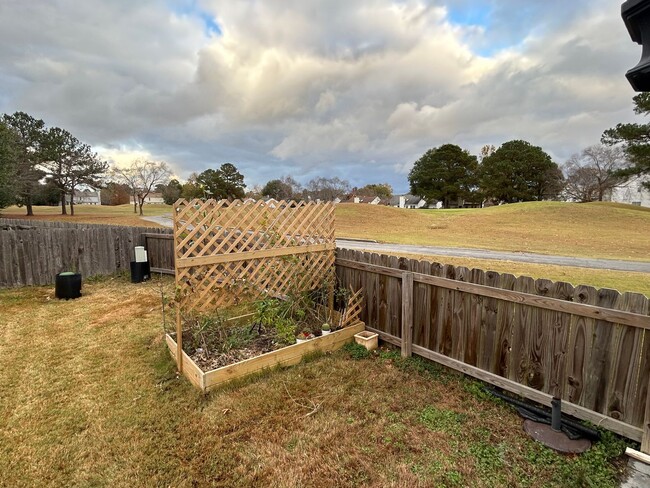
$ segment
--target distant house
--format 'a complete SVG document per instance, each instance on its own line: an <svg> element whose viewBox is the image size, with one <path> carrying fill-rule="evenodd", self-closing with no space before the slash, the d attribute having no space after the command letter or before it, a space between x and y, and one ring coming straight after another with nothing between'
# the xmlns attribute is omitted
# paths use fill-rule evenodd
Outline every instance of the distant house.
<svg viewBox="0 0 650 488"><path fill-rule="evenodd" d="M428 206L426 200L421 197L408 194L403 195L396 195L391 198L389 205L393 207L404 208L409 208L413 209L424 208Z"/></svg>
<svg viewBox="0 0 650 488"><path fill-rule="evenodd" d="M353 196L348 199L348 203L363 204L378 205L381 201L380 197L375 196Z"/></svg>
<svg viewBox="0 0 650 488"><path fill-rule="evenodd" d="M145 198L143 203L146 204L164 204L164 200L162 196L162 193L155 192L151 192ZM132 194L131 199L131 204L132 204L136 203L134 198Z"/></svg>
<svg viewBox="0 0 650 488"><path fill-rule="evenodd" d="M623 203L645 207L650 207L650 191L642 186L643 181L650 181L648 178L644 179L640 177L634 177L627 181L626 183L615 188L611 192L611 202Z"/></svg>
<svg viewBox="0 0 650 488"><path fill-rule="evenodd" d="M99 190L95 191L87 189L82 190L74 190L74 205L101 205L101 195ZM66 195L66 203L70 204L70 195Z"/></svg>

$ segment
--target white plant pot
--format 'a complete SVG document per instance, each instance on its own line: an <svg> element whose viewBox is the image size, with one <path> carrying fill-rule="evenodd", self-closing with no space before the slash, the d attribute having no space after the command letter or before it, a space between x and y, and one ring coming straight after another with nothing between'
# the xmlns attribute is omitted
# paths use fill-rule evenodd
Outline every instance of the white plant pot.
<svg viewBox="0 0 650 488"><path fill-rule="evenodd" d="M323 330L321 331L323 336L326 335L330 334L331 332L331 330L326 330L328 331Z"/></svg>

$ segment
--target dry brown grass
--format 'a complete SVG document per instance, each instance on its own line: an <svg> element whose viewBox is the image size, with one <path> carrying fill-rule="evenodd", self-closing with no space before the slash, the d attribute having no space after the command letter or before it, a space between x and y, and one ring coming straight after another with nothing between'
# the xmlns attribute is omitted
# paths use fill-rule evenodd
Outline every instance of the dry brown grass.
<svg viewBox="0 0 650 488"><path fill-rule="evenodd" d="M66 215L61 215L60 207L40 206L34 207L34 216L27 218L25 208L20 208L15 206L4 209L0 212L0 217L15 219L49 220L79 223L85 223L151 227L164 227L156 223L145 220L134 213L132 205L107 206L76 205L74 216ZM143 207L145 216L156 216L171 213L171 206L160 204L150 204Z"/></svg>
<svg viewBox="0 0 650 488"><path fill-rule="evenodd" d="M0 468L0 486L36 486L281 486L566 486L583 477L595 486L614 486L618 465L610 465L597 456L567 459L537 445L522 433L521 420L507 407L483 398L479 385L422 360L400 360L399 355L386 350L370 359L353 360L344 352L315 358L294 368L273 372L203 396L176 374L162 339L158 285L154 282L135 285L120 277L84 284L84 297L73 301L55 301L51 286L0 291ZM308 416L312 404L321 404L317 412ZM168 279L164 285L172 292L174 284ZM596 459L597 465L585 464L584 459Z"/></svg>
<svg viewBox="0 0 650 488"><path fill-rule="evenodd" d="M579 204L556 202L532 202L479 209L441 210L410 210L379 206L346 204L337 206L336 219L337 236L371 239L387 242L436 246L478 248L496 250L530 252L560 255L650 261L650 211L641 207L606 203Z"/></svg>

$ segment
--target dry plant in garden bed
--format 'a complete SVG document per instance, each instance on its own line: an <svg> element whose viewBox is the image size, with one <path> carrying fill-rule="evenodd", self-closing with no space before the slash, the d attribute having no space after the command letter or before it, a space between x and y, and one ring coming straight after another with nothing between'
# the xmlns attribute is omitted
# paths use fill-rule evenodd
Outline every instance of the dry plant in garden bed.
<svg viewBox="0 0 650 488"><path fill-rule="evenodd" d="M193 313L183 318L183 350L204 372L226 366L295 344L298 339L306 340L323 336L357 320L360 309L361 292L343 289L336 290L333 311L327 307L327 289L295 294L280 298L269 297L246 304L223 309L212 314Z"/></svg>

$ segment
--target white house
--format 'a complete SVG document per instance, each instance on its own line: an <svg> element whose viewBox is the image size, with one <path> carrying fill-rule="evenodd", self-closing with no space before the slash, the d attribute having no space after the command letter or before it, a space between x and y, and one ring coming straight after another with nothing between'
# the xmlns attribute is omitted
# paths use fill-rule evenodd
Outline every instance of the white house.
<svg viewBox="0 0 650 488"><path fill-rule="evenodd" d="M422 198L418 196L407 194L403 195L397 195L392 197L390 201L390 206L401 208L409 208L413 209L424 208L427 206L427 202Z"/></svg>
<svg viewBox="0 0 650 488"><path fill-rule="evenodd" d="M611 202L623 203L646 207L650 207L650 190L642 186L643 181L650 181L650 178L635 177L628 180L626 183L615 188L611 192Z"/></svg>
<svg viewBox="0 0 650 488"><path fill-rule="evenodd" d="M74 205L101 205L101 195L99 190L95 191L87 189L82 190L74 190ZM66 194L66 203L70 203L70 196Z"/></svg>
<svg viewBox="0 0 650 488"><path fill-rule="evenodd" d="M162 196L162 193L152 192L147 195L147 196L144 200L143 204L164 204L164 200ZM131 204L139 203L137 201L136 203L133 194L131 197Z"/></svg>

